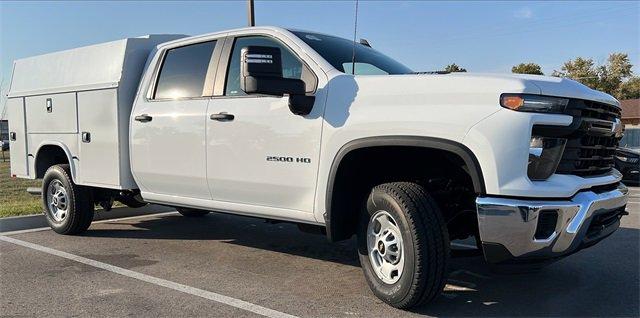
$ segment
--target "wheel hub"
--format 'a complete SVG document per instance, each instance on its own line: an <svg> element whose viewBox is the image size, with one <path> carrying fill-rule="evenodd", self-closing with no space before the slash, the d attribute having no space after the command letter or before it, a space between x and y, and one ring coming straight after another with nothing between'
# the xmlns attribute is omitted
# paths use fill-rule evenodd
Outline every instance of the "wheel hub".
<svg viewBox="0 0 640 318"><path fill-rule="evenodd" d="M381 255L384 255L385 251L385 246L383 242L381 241L379 241L378 244L378 250Z"/></svg>
<svg viewBox="0 0 640 318"><path fill-rule="evenodd" d="M367 231L367 243L369 255L369 259L373 269L379 279L388 284L392 284L398 281L402 273L404 267L403 254L403 243L401 233L396 221L387 211L378 211L370 219Z"/></svg>
<svg viewBox="0 0 640 318"><path fill-rule="evenodd" d="M47 188L47 208L49 213L53 218L56 222L60 222L64 220L68 213L68 197L67 192L63 184L58 180L53 180Z"/></svg>

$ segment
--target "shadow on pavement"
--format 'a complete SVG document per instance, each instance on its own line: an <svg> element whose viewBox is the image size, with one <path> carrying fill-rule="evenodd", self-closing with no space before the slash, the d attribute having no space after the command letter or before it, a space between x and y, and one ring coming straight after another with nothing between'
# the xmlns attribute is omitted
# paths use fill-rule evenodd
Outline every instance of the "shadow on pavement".
<svg viewBox="0 0 640 318"><path fill-rule="evenodd" d="M570 316L574 317L595 316L640 316L639 274L640 262L640 230L631 228L621 228L609 238L595 246L552 264L537 272L526 274L498 274L491 271L480 257L451 259L449 286L435 302L427 306L413 310L414 313L435 316L489 316L500 317L523 316ZM213 213L202 218L188 218L180 216L168 216L140 221L122 229L91 228L85 236L111 238L219 241L232 244L338 263L350 266L359 266L354 240L330 244L324 236L301 233L294 225L265 223L257 219Z"/></svg>

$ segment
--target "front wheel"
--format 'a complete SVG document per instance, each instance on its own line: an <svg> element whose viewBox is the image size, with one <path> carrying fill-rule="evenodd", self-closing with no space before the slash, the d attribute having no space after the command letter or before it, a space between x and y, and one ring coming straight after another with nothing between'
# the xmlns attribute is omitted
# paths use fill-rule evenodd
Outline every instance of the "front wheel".
<svg viewBox="0 0 640 318"><path fill-rule="evenodd" d="M360 262L366 279L374 294L383 301L397 308L408 308L429 302L438 296L444 288L449 252L449 242L446 224L435 202L419 184L406 182L396 182L379 185L373 188L367 200L365 209L361 215L358 233L358 249Z"/></svg>
<svg viewBox="0 0 640 318"><path fill-rule="evenodd" d="M50 167L46 172L43 180L42 189L42 197L44 213L48 223L53 230L60 234L72 235L81 233L87 230L93 220L94 214L94 208L92 194L89 188L74 184L71 176L70 169L68 164L61 164Z"/></svg>

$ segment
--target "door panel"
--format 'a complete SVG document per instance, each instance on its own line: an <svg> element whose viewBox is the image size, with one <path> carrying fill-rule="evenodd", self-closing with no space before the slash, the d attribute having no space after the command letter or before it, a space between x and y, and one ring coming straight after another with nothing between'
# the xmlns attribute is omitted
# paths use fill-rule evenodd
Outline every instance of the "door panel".
<svg viewBox="0 0 640 318"><path fill-rule="evenodd" d="M26 118L29 125L29 133L78 133L77 120L69 120L77 118L76 93L62 93L60 94L53 94L25 97Z"/></svg>
<svg viewBox="0 0 640 318"><path fill-rule="evenodd" d="M143 192L167 195L186 198L211 199L206 174L206 114L209 98L205 94L212 89L204 84L210 83L217 64L216 56L213 52L216 46L216 40L169 48L164 53L162 65L154 82L154 91L151 100L138 100L132 113L131 130L131 159L132 171L137 182Z"/></svg>
<svg viewBox="0 0 640 318"><path fill-rule="evenodd" d="M27 149L26 126L25 115L24 98L9 98L6 103L10 136L9 140L10 144L10 161L11 175L20 176L24 177L28 175L27 154Z"/></svg>
<svg viewBox="0 0 640 318"><path fill-rule="evenodd" d="M288 109L288 97L248 96L240 89L240 53L242 48L253 45L279 47L282 55L283 77L303 79L309 93L316 91L317 79L310 69L289 46L272 36L260 35L248 35L233 39L229 37L225 42L216 85L224 84L224 96L212 99L208 108L208 116L223 113L234 115L233 120L207 120L207 171L210 190L213 200L313 213L315 190L317 175L324 100L324 94L316 94L316 101L312 112L304 117L295 115ZM306 218L301 214L300 219Z"/></svg>
<svg viewBox="0 0 640 318"><path fill-rule="evenodd" d="M211 100L208 109L208 115L224 112L235 115L233 121L207 120L207 137L208 177L213 200L297 210L312 213L313 208L320 147L321 117L317 114L320 102L316 100L316 107L311 115L307 117L296 116L289 111L287 97L239 97L235 98L218 98Z"/></svg>
<svg viewBox="0 0 640 318"><path fill-rule="evenodd" d="M206 178L205 127L205 119L208 99L184 100L148 102L136 108L136 116L145 114L151 117L151 121L146 122L132 121L131 137L132 143L131 148L132 166L136 179L144 192L148 192L195 198L209 199L210 195Z"/></svg>
<svg viewBox="0 0 640 318"><path fill-rule="evenodd" d="M109 186L120 186L120 176L119 161L112 159L120 157L118 139L118 128L117 115L118 99L117 89L112 89L86 91L77 93L79 133L79 162L76 177L76 181L81 184L85 183L102 184Z"/></svg>

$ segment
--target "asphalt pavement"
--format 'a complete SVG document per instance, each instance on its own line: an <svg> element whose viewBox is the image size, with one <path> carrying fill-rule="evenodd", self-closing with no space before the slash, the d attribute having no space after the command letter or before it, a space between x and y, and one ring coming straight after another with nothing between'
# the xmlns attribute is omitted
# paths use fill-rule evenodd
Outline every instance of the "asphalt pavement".
<svg viewBox="0 0 640 318"><path fill-rule="evenodd" d="M228 317L262 316L275 317L328 317L491 316L497 317L528 316L631 316L640 317L640 188L631 188L629 215L623 218L621 228L601 243L548 266L538 272L522 274L499 274L492 271L480 257L452 258L447 288L433 304L410 311L396 310L379 301L370 291L362 275L356 255L354 240L331 244L322 236L299 232L296 226L288 224L269 224L257 219L214 213L198 219L186 218L174 212L95 222L83 236L60 236L49 230L24 231L0 234L0 316L131 316L154 317L203 316Z"/></svg>

